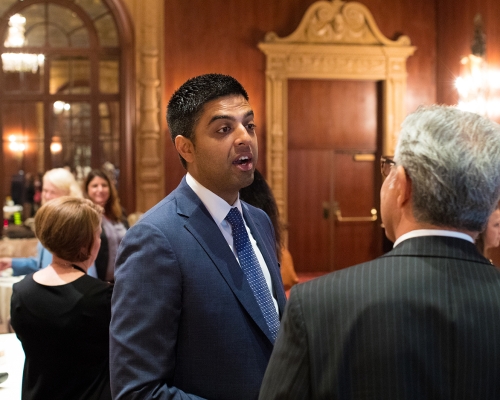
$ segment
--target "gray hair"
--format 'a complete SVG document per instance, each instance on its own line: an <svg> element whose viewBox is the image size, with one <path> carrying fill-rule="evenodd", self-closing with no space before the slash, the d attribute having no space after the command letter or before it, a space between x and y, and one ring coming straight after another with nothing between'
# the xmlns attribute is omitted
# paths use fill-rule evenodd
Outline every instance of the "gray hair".
<svg viewBox="0 0 500 400"><path fill-rule="evenodd" d="M476 114L459 110L450 106L435 106L421 107L407 117L403 123L395 153L396 164L403 166L412 182L412 202L414 216L418 222L476 232L482 231L487 222L489 216L496 206L500 196L500 125Z"/></svg>

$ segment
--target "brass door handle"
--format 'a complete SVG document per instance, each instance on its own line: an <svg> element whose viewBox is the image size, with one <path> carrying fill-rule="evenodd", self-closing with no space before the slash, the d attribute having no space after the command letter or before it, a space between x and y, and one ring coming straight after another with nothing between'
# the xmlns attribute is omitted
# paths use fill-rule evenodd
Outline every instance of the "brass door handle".
<svg viewBox="0 0 500 400"><path fill-rule="evenodd" d="M373 222L377 220L378 218L377 210L374 208L371 209L371 214L373 214L369 217L343 217L341 213L340 207L336 207L335 212L335 214L337 221L342 222Z"/></svg>

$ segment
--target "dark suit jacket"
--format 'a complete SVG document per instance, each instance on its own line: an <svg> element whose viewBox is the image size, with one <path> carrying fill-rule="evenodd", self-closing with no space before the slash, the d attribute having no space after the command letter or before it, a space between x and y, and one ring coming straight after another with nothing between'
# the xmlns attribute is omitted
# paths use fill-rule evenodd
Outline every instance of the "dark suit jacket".
<svg viewBox="0 0 500 400"><path fill-rule="evenodd" d="M478 253L474 244L461 239L434 236L408 239L387 254L373 261L336 272L292 288L276 344L262 386L260 399L423 399L500 399L500 272Z"/></svg>
<svg viewBox="0 0 500 400"><path fill-rule="evenodd" d="M273 346L265 320L241 268L218 227L201 201L186 183L184 178L178 188L144 215L127 233L120 246L115 273L115 285L112 304L110 363L112 390L115 399L182 399L186 398L231 399L256 399ZM276 254L274 233L270 220L264 212L242 202L244 216L269 268L281 315L284 309L285 299Z"/></svg>

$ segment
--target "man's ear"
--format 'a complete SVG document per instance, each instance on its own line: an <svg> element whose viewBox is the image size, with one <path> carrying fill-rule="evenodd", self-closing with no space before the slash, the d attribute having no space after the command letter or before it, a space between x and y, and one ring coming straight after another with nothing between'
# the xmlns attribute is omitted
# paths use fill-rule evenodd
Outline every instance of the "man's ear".
<svg viewBox="0 0 500 400"><path fill-rule="evenodd" d="M194 155L193 156L194 150L194 146L191 140L181 135L177 135L175 139L175 145L176 149L179 154L187 163L191 163L193 161Z"/></svg>
<svg viewBox="0 0 500 400"><path fill-rule="evenodd" d="M398 189L397 202L398 206L402 207L406 205L411 200L412 190L412 183L411 179L407 174L405 170L402 166L397 166L396 175L396 184Z"/></svg>

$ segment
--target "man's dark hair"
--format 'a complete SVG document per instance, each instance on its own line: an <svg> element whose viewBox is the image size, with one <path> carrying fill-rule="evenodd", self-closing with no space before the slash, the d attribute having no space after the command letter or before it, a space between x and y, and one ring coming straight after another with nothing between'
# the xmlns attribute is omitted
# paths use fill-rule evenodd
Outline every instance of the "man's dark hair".
<svg viewBox="0 0 500 400"><path fill-rule="evenodd" d="M171 136L172 141L175 143L176 136L180 135L194 141L194 129L203 111L203 108L206 103L218 98L233 95L241 95L248 101L248 94L240 83L231 76L219 74L207 74L192 78L185 82L172 96L168 104L167 113L167 121ZM184 168L186 168L186 161L180 156Z"/></svg>

